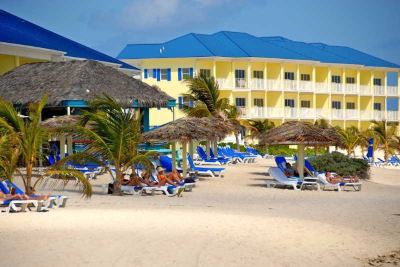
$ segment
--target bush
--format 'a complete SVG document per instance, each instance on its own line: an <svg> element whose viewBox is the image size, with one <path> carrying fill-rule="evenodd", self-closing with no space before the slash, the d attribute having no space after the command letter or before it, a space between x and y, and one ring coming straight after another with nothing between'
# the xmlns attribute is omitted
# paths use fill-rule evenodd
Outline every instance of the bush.
<svg viewBox="0 0 400 267"><path fill-rule="evenodd" d="M362 179L369 179L370 166L365 160L352 158L338 152L333 152L331 153L327 153L323 155L313 157L309 159L310 163L316 170L321 171L325 171L334 172L342 176L356 175Z"/></svg>

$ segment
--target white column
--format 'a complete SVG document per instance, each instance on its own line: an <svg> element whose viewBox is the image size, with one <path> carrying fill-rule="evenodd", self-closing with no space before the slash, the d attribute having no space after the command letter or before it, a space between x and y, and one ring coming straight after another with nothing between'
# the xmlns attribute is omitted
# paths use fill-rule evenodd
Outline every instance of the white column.
<svg viewBox="0 0 400 267"><path fill-rule="evenodd" d="M236 88L235 68L235 63L233 60L231 64L232 81L232 88Z"/></svg>
<svg viewBox="0 0 400 267"><path fill-rule="evenodd" d="M285 106L284 104L285 100L284 81L284 69L283 64L280 64L280 77L281 95L282 99L281 103L282 107L282 123L285 122Z"/></svg>
<svg viewBox="0 0 400 267"><path fill-rule="evenodd" d="M344 67L342 70L343 82L342 81L343 90L343 122L343 127L345 130L346 126L346 113L347 109L346 98L346 89L347 91L346 84L346 72Z"/></svg>
<svg viewBox="0 0 400 267"><path fill-rule="evenodd" d="M357 70L357 88L357 93L358 91L357 97L357 101L358 119L358 127L360 131L361 129L361 103L360 88L361 80L360 82L361 77L361 73L360 70Z"/></svg>
<svg viewBox="0 0 400 267"><path fill-rule="evenodd" d="M314 110L314 123L317 119L316 102L317 98L316 89L316 68L317 67L313 66L312 71L312 80L313 96L313 103L312 107Z"/></svg>
<svg viewBox="0 0 400 267"><path fill-rule="evenodd" d="M171 146L172 158L172 170L176 170L177 163L176 162L176 143L174 142L173 141Z"/></svg>
<svg viewBox="0 0 400 267"><path fill-rule="evenodd" d="M303 144L299 144L301 145L298 145L298 158L297 165L300 178L300 180L304 180L304 154L305 146Z"/></svg>
<svg viewBox="0 0 400 267"><path fill-rule="evenodd" d="M267 64L265 61L264 66L264 72L263 70L264 77L263 84L264 90L267 90L267 76L268 78L267 71Z"/></svg>
<svg viewBox="0 0 400 267"><path fill-rule="evenodd" d="M371 73L370 87L372 91L372 96L371 103L370 107L372 111L371 113L372 115L372 119L376 119L374 117L375 112L374 107L375 98L374 81L374 74L372 70Z"/></svg>
<svg viewBox="0 0 400 267"><path fill-rule="evenodd" d="M216 60L213 60L213 64L212 71L213 74L212 74L215 79L217 78L216 65Z"/></svg>
<svg viewBox="0 0 400 267"><path fill-rule="evenodd" d="M385 111L384 110L385 121L387 122L388 117L387 104L387 73L385 70L384 83L384 95L385 95L384 99L385 101L384 105Z"/></svg>
<svg viewBox="0 0 400 267"><path fill-rule="evenodd" d="M331 67L328 67L328 83L329 95L328 100L329 118L329 122L331 125L332 121L332 72Z"/></svg>
<svg viewBox="0 0 400 267"><path fill-rule="evenodd" d="M263 112L264 116L263 116L264 118L268 117L267 110L267 102L268 90L267 86L268 86L267 82L268 78L267 71L268 71L267 64L265 61L264 66L264 81L263 81L265 93L264 96L264 108L263 106L264 114Z"/></svg>
<svg viewBox="0 0 400 267"><path fill-rule="evenodd" d="M248 102L247 106L248 106L247 116L248 116L252 117L252 95L251 80L252 76L251 62L248 62L247 67L247 88L249 88L248 97Z"/></svg>
<svg viewBox="0 0 400 267"><path fill-rule="evenodd" d="M299 64L297 64L296 75L296 80L297 96L297 101L296 99L297 105L294 107L296 107L297 117L299 121L300 119L300 95L299 91L300 77L300 68Z"/></svg>

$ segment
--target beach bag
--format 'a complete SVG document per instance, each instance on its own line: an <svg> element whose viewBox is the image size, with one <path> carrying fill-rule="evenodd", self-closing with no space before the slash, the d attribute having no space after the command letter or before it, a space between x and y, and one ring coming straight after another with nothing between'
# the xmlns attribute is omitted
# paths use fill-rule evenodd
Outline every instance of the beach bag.
<svg viewBox="0 0 400 267"><path fill-rule="evenodd" d="M108 185L108 189L107 193L110 194L112 194L114 192L113 183L109 183Z"/></svg>

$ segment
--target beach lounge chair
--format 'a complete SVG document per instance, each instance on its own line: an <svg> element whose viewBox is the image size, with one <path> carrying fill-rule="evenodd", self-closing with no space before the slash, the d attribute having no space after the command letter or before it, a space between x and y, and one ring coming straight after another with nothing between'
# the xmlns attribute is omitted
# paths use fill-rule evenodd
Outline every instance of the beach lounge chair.
<svg viewBox="0 0 400 267"><path fill-rule="evenodd" d="M226 169L222 167L196 166L193 161L193 160L188 153L187 155L187 159L189 163L189 166L191 170L201 175L207 175L215 178L217 174L219 178L222 177L225 170Z"/></svg>
<svg viewBox="0 0 400 267"><path fill-rule="evenodd" d="M231 162L238 163L242 163L243 161L240 157L236 157L228 156L228 155L224 153L224 148L219 148L218 151L218 156L224 158L226 158L231 160Z"/></svg>
<svg viewBox="0 0 400 267"><path fill-rule="evenodd" d="M214 152L213 149L210 148L210 157L213 158L217 159L221 164L228 164L232 163L232 159L227 157L221 156L216 157Z"/></svg>
<svg viewBox="0 0 400 267"><path fill-rule="evenodd" d="M160 165L164 168L166 172L172 172L172 160L169 156L165 155L161 155L159 159L160 159ZM183 171L182 168L176 167L176 170L180 173L184 172Z"/></svg>
<svg viewBox="0 0 400 267"><path fill-rule="evenodd" d="M63 195L50 195L48 199L48 201L42 201L42 204L47 208L59 207L62 208L66 207L68 197ZM13 183L12 184L9 180L5 180L5 181L0 182L0 190L5 194L10 194L10 189L11 187L15 188L15 190L16 194L25 195L25 192L20 188ZM36 194L31 194L30 197L36 197L41 196Z"/></svg>
<svg viewBox="0 0 400 267"><path fill-rule="evenodd" d="M322 185L324 190L329 188L334 189L338 191L342 191L344 187L350 187L354 189L354 191L361 191L362 183L360 182L341 182L333 184L327 181L325 173L319 173L318 176L319 181Z"/></svg>
<svg viewBox="0 0 400 267"><path fill-rule="evenodd" d="M215 165L221 165L221 163L217 158L211 157L209 159L203 148L198 146L196 149L197 153L201 160L202 161L196 161L197 164L202 165L210 165L208 164Z"/></svg>
<svg viewBox="0 0 400 267"><path fill-rule="evenodd" d="M28 208L30 211L30 206L33 206L36 211L38 212L47 211L47 210L44 206L44 201L40 200L2 200L1 202L0 200L0 205L1 207L5 207L4 212L25 212Z"/></svg>
<svg viewBox="0 0 400 267"><path fill-rule="evenodd" d="M253 156L255 156L259 158L264 158L265 156L264 154L264 156L260 154L259 154L257 150L251 147L246 147L246 152Z"/></svg>
<svg viewBox="0 0 400 267"><path fill-rule="evenodd" d="M222 153L228 157L234 158L238 158L244 163L251 163L255 161L256 157L251 155L240 152L237 152L230 148L226 147L227 148L221 148Z"/></svg>
<svg viewBox="0 0 400 267"><path fill-rule="evenodd" d="M320 187L316 179L312 177L305 177L304 180L300 180L298 177L287 177L281 169L277 167L270 167L268 171L270 175L274 178L277 183L275 184L269 184L269 186L282 186L292 188L295 190L301 190L309 187L313 189L315 188L319 191Z"/></svg>

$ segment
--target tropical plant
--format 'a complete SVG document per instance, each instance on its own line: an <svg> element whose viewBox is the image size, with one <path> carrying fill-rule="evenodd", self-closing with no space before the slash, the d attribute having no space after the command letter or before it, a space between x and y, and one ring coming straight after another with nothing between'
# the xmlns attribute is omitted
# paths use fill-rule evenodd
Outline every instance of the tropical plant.
<svg viewBox="0 0 400 267"><path fill-rule="evenodd" d="M390 154L393 154L398 147L399 145L397 137L397 126L393 125L388 127L386 121L372 121L372 130L371 128L374 138L374 144L379 148L383 150L384 154L384 158L387 163Z"/></svg>
<svg viewBox="0 0 400 267"><path fill-rule="evenodd" d="M239 134L242 127L242 120L240 120L240 112L237 108L236 106L230 106L224 110L225 113L232 126L235 128L234 133L236 145L236 150L240 151L240 145Z"/></svg>
<svg viewBox="0 0 400 267"><path fill-rule="evenodd" d="M275 123L268 119L260 120L252 120L248 119L250 120L244 120L242 121L242 125L249 129L250 133L247 137L252 139L256 139L260 137L260 135L265 134L271 129L275 127Z"/></svg>
<svg viewBox="0 0 400 267"><path fill-rule="evenodd" d="M45 175L39 175L34 183L32 180L34 172L34 168L42 157L42 148L46 146L48 138L48 133L41 125L41 117L42 111L45 106L48 98L45 95L39 102L28 105L28 117L25 119L21 117L11 103L0 99L0 131L2 135L0 143L3 149L0 150L0 161L1 171L5 178L12 179L16 172L20 175L23 181L26 193L30 194L34 193L36 185L44 179ZM67 183L71 177L83 186L83 193L87 196L91 196L91 187L85 176L78 171L57 169L48 169L46 174L56 175ZM17 169L19 160L23 163L25 170L23 173Z"/></svg>
<svg viewBox="0 0 400 267"><path fill-rule="evenodd" d="M148 157L155 153L149 152L142 154L138 154L138 146L142 138L142 134L140 128L140 118L135 118L135 114L133 114L128 110L124 110L122 105L112 98L105 95L88 103L89 108L87 111L83 111L81 124L73 127L73 129L67 128L60 129L60 131L73 131L79 135L83 139L91 140L83 151L69 156L60 161L58 165L61 165L71 161L77 162L88 161L96 162L100 165L105 167L112 177L114 181L113 186L113 193L117 195L121 195L121 186L125 173L130 170L134 172L135 164L141 164L150 172L154 166Z"/></svg>
<svg viewBox="0 0 400 267"><path fill-rule="evenodd" d="M344 129L341 128L337 129L337 133L338 133L341 139L341 143L339 147L345 149L347 153L348 157L349 156L354 153L355 148L359 145L361 140L361 136L359 130L355 127L354 126Z"/></svg>

